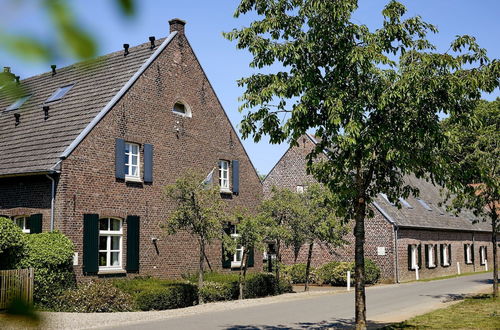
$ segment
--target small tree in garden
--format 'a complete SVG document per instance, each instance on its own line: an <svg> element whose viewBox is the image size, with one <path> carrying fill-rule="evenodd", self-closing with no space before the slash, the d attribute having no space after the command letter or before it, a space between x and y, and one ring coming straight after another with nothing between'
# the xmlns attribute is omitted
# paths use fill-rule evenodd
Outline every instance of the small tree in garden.
<svg viewBox="0 0 500 330"><path fill-rule="evenodd" d="M485 49L480 48L472 36L458 36L451 44L449 50L441 54L428 39L428 33L437 33L437 28L418 17L405 17L406 9L400 2L390 1L382 11L382 26L375 31L351 18L358 7L358 0L327 1L320 0L240 0L234 16L256 13L255 22L225 34L226 38L236 41L238 49L247 49L253 57L249 66L260 71L238 81L239 86L244 88L240 110L247 112L240 126L244 138L251 136L258 142L266 133L272 143L290 142L293 147L297 139L312 128L319 140L315 148L308 156L308 171L337 196L335 208L337 215L347 220L354 219L355 253L355 311L356 329L366 329L365 269L364 263L365 219L374 215L368 206L377 194L386 193L397 205L399 197L405 197L412 193L418 196L418 189L403 179L412 172L419 178L429 177L442 183L444 167L437 162L440 147L445 140L438 114L443 113L458 121L465 119L472 111L483 91L490 92L499 86L500 61L488 59Z"/></svg>
<svg viewBox="0 0 500 330"><path fill-rule="evenodd" d="M261 208L261 215L263 224L266 228L266 238L275 242L276 246L276 253L277 261L275 271L278 284L280 279L280 265L281 267L282 244L292 245L291 242L299 239L293 237L293 231L291 228L304 220L306 216L302 197L298 194L293 192L288 189L280 189L273 186L271 197L263 202Z"/></svg>
<svg viewBox="0 0 500 330"><path fill-rule="evenodd" d="M307 217L303 220L305 229L304 234L309 244L308 249L308 253L306 265L306 279L304 291L308 291L309 278L314 245L316 241L328 244L330 248L341 246L345 242L342 238L347 232L347 226L343 226L342 220L335 216L334 200L335 196L331 192L322 185L316 183L309 186L303 196Z"/></svg>
<svg viewBox="0 0 500 330"><path fill-rule="evenodd" d="M223 231L223 225L226 215L224 209L224 204L220 196L219 186L207 186L203 184L204 176L194 172L188 172L183 176L176 180L175 184L169 185L165 188L166 195L176 204L176 209L164 224L168 234L174 234L181 230L185 230L196 237L199 247L199 257L198 286L200 290L203 285L203 278L206 255L205 253L207 245L220 238Z"/></svg>
<svg viewBox="0 0 500 330"><path fill-rule="evenodd" d="M263 248L263 243L265 232L265 228L260 217L251 214L246 210L241 209L236 211L231 222L237 227L237 235L234 240L235 245L240 245L243 249L239 278L239 299L244 299L244 289L246 281L246 276L249 258L251 251L261 251Z"/></svg>
<svg viewBox="0 0 500 330"><path fill-rule="evenodd" d="M443 126L449 136L449 142L443 149L443 165L448 169L449 179L447 183L448 191L448 197L452 199L451 206L459 212L463 208L472 210L475 215L485 221L490 221L492 227L493 281L493 296L498 297L498 280L497 237L500 227L499 217L500 213L500 98L493 102L481 101L475 109L471 124L456 122L450 118L443 121Z"/></svg>

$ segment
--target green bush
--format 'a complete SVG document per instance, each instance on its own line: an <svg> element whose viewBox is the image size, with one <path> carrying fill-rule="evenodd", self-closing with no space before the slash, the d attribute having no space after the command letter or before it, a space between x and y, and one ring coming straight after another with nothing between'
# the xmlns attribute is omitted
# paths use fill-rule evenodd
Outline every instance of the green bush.
<svg viewBox="0 0 500 330"><path fill-rule="evenodd" d="M200 291L200 298L205 302L225 301L234 299L237 294L237 288L234 282L229 283L227 282L219 282L205 281L201 290Z"/></svg>
<svg viewBox="0 0 500 330"><path fill-rule="evenodd" d="M75 283L72 262L74 247L70 239L58 232L44 233L26 235L26 255L19 263L19 268L34 268L35 275L34 282L34 302L46 305L50 305L54 298L60 295L64 290L74 287Z"/></svg>
<svg viewBox="0 0 500 330"><path fill-rule="evenodd" d="M298 264L291 265L287 266L284 266L283 271L284 274L289 277L292 283L294 284L301 283L305 283L306 281L306 264L300 263ZM312 266L310 269L309 279L309 283L315 282L314 281L314 272L315 270Z"/></svg>
<svg viewBox="0 0 500 330"><path fill-rule="evenodd" d="M108 281L98 281L79 284L78 289L72 289L66 290L58 299L58 301L53 308L59 311L92 313L99 312L122 312L134 310L134 303L132 297L128 294L115 287Z"/></svg>
<svg viewBox="0 0 500 330"><path fill-rule="evenodd" d="M284 278L280 278L280 282L279 280L277 294L290 293L294 292L292 286L292 284L288 279Z"/></svg>
<svg viewBox="0 0 500 330"><path fill-rule="evenodd" d="M381 271L380 270L380 269L373 261L369 259L365 259L365 282L368 284L373 284L377 282L379 280Z"/></svg>
<svg viewBox="0 0 500 330"><path fill-rule="evenodd" d="M22 231L11 219L0 217L0 269L12 269L17 268L20 261L24 256L26 247L25 236Z"/></svg>
<svg viewBox="0 0 500 330"><path fill-rule="evenodd" d="M196 304L198 291L196 285L185 281L162 280L158 279L143 277L139 277L132 279L114 280L114 285L118 288L131 295L134 299L137 306L140 310L161 310L185 307L191 306Z"/></svg>
<svg viewBox="0 0 500 330"><path fill-rule="evenodd" d="M321 285L325 284L336 285L342 286L347 284L347 270L353 272L353 263L349 262L338 262L334 261L323 265L317 269L316 273L317 279L317 283Z"/></svg>
<svg viewBox="0 0 500 330"><path fill-rule="evenodd" d="M316 269L316 283L320 285L327 284L331 284L331 275L336 267L338 266L339 262L335 261L333 261L322 265Z"/></svg>
<svg viewBox="0 0 500 330"><path fill-rule="evenodd" d="M244 289L244 298L252 298L263 297L277 294L279 289L275 276L271 273L258 273L256 274L252 274L249 276L247 278Z"/></svg>

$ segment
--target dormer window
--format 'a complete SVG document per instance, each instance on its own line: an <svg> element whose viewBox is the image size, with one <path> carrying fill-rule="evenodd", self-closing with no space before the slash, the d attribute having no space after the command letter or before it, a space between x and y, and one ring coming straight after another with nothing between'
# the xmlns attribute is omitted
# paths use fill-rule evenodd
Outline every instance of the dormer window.
<svg viewBox="0 0 500 330"><path fill-rule="evenodd" d="M33 95L29 95L22 97L18 99L11 105L4 110L6 111L10 111L19 109L25 102L29 100L29 98Z"/></svg>
<svg viewBox="0 0 500 330"><path fill-rule="evenodd" d="M71 89L74 85L72 84L58 88L46 101L46 103L53 102L62 99Z"/></svg>
<svg viewBox="0 0 500 330"><path fill-rule="evenodd" d="M188 117L191 117L191 110L189 106L184 103L180 102L176 102L174 105L173 109L172 111L176 114Z"/></svg>

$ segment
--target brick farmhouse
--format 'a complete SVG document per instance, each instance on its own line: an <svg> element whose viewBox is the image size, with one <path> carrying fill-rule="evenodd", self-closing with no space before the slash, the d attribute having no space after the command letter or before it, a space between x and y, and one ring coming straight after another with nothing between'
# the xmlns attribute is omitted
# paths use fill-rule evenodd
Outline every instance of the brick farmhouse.
<svg viewBox="0 0 500 330"><path fill-rule="evenodd" d="M375 213L374 217L365 221L366 236L365 243L365 255L380 266L382 279L394 282L415 280L418 265L420 278L428 278L458 273L458 266L461 272L473 272L485 270L492 256L491 225L485 222L473 223L474 215L464 212L458 216L452 215L439 205L441 198L439 188L424 180L412 176L405 178L420 190L419 198L400 199L402 206L401 210L390 202L384 194L380 194L370 207ZM306 171L306 158L317 142L314 136L307 134L300 138L297 146L289 148L263 181L264 196L269 196L273 186L290 189L299 193L315 180ZM319 241L313 252L313 262L316 266L332 260L343 261L354 261L354 237L352 230L345 238L348 244L340 248L332 249ZM291 263L295 260L292 251L288 249L283 256L284 263ZM305 262L307 258L307 249L305 245L300 251L297 262Z"/></svg>
<svg viewBox="0 0 500 330"><path fill-rule="evenodd" d="M5 67L3 74L15 78L26 93L16 100L11 100L4 95L0 97L0 214L12 218L24 231L33 233L57 230L68 236L75 244L74 268L77 278L104 276L126 276L133 274L173 277L196 271L198 263L197 241L185 231L169 237L159 226L175 208L164 193L164 187L172 183L187 170L196 170L206 175L214 169L214 181L220 180L221 196L230 208L241 206L254 209L262 200L262 185L252 164L185 35L185 22L174 18L170 23L170 34L164 39L149 38L148 42L135 47L124 45L124 49L87 62L79 63L20 81ZM233 260L224 259L220 244L213 244L207 251L208 262L213 270L236 269L239 265L239 253L232 256ZM249 266L262 269L262 258L254 258Z"/></svg>

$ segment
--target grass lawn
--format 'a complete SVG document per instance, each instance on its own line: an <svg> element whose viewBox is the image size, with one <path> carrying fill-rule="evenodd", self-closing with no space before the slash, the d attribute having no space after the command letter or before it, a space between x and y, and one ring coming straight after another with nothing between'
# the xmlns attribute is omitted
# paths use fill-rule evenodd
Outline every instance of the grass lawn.
<svg viewBox="0 0 500 330"><path fill-rule="evenodd" d="M489 295L478 295L448 307L415 317L404 322L391 325L384 328L385 329L425 328L440 329L500 329L500 298L494 299Z"/></svg>

